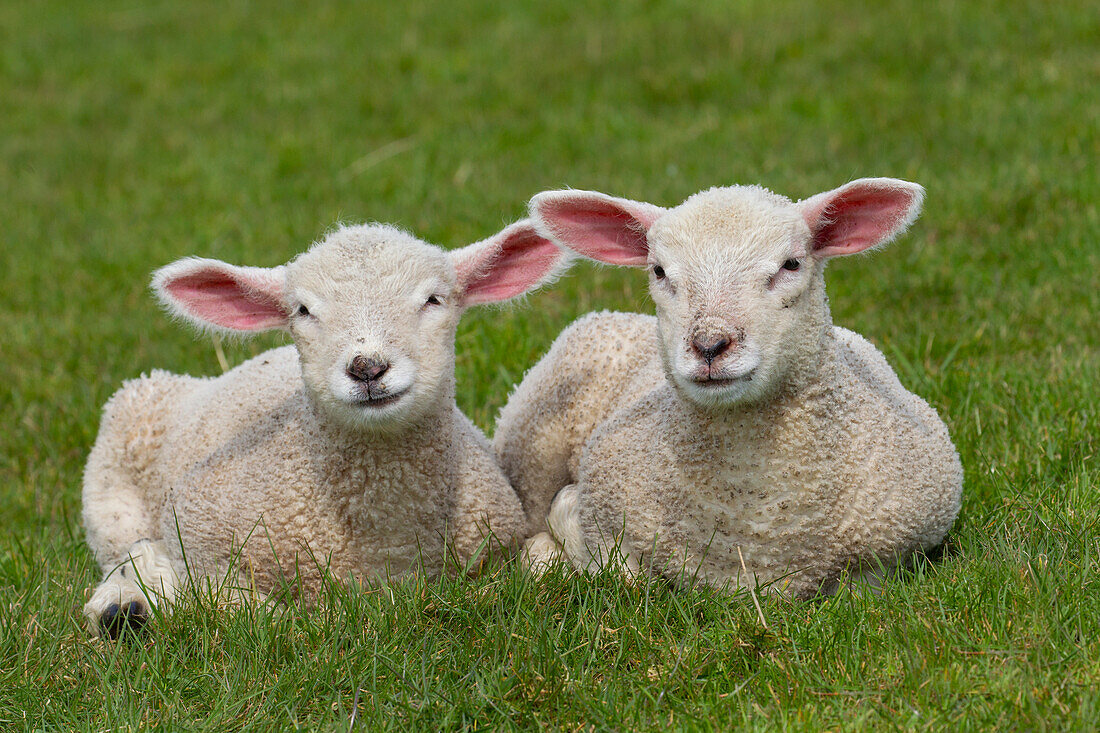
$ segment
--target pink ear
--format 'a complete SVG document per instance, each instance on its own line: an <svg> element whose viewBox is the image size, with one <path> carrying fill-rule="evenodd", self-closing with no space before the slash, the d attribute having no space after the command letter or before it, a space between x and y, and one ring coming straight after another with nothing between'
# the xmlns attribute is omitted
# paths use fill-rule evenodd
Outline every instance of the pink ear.
<svg viewBox="0 0 1100 733"><path fill-rule="evenodd" d="M194 258L178 261L159 270L154 275L153 286L163 302L176 314L198 325L238 331L257 331L283 327L287 324L287 314L282 299L284 280L282 267L269 269L233 266L220 261Z"/></svg>
<svg viewBox="0 0 1100 733"><path fill-rule="evenodd" d="M463 293L463 304L468 305L501 301L521 294L557 275L568 262L568 258L559 247L536 232L530 220L522 220L511 225L493 237L454 252L452 256L460 289Z"/></svg>
<svg viewBox="0 0 1100 733"><path fill-rule="evenodd" d="M816 195L799 203L799 207L812 235L814 255L824 257L857 253L871 247L887 243L907 228L920 214L925 189L916 184L889 178L868 178L857 180L833 190Z"/></svg>
<svg viewBox="0 0 1100 733"><path fill-rule="evenodd" d="M563 245L586 257L609 264L633 266L643 266L647 264L648 247L646 234L653 222L664 213L664 209L651 204L612 197L598 192L563 190L540 193L533 197L529 205L532 216L539 228Z"/></svg>

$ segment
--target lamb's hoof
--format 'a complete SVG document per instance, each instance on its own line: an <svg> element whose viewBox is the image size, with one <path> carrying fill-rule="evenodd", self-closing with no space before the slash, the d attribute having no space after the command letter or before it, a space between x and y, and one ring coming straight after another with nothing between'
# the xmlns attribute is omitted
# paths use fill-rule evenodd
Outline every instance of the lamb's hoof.
<svg viewBox="0 0 1100 733"><path fill-rule="evenodd" d="M127 630L132 634L141 630L148 622L150 615L145 605L139 601L131 601L121 608L118 603L109 605L100 619L100 625L104 635L113 640L118 640Z"/></svg>
<svg viewBox="0 0 1100 733"><path fill-rule="evenodd" d="M525 568L534 576L539 577L549 570L554 565L563 561L561 548L549 532L541 532L525 542L521 556L521 567Z"/></svg>

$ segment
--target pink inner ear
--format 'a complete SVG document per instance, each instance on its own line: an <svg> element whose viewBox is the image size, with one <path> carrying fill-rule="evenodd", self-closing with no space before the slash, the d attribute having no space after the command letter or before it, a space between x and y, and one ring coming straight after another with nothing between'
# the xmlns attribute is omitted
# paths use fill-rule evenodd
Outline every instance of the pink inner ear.
<svg viewBox="0 0 1100 733"><path fill-rule="evenodd" d="M286 315L282 304L272 291L275 284L261 278L209 268L170 279L162 285L165 293L186 311L195 317L224 328L247 331L264 330L285 325Z"/></svg>
<svg viewBox="0 0 1100 733"><path fill-rule="evenodd" d="M563 256L562 251L550 241L540 236L528 225L504 232L504 240L497 246L484 246L475 256L456 262L456 271L459 282L465 283L464 302L468 305L500 301L522 294L537 284L553 270Z"/></svg>
<svg viewBox="0 0 1100 733"><path fill-rule="evenodd" d="M814 254L824 257L857 253L890 239L908 224L916 198L914 192L898 187L854 185L840 189L835 196L825 196L824 200L808 208L804 214L813 236Z"/></svg>
<svg viewBox="0 0 1100 733"><path fill-rule="evenodd" d="M599 195L562 193L554 192L537 196L534 205L539 217L562 243L583 256L609 264L631 266L645 266L648 254L647 231L662 210L657 207Z"/></svg>

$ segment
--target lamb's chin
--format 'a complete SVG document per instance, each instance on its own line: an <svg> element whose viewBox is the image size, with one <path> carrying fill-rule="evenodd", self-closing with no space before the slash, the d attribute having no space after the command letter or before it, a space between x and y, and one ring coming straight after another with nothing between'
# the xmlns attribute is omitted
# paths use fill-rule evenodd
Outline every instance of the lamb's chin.
<svg viewBox="0 0 1100 733"><path fill-rule="evenodd" d="M701 380L697 380L677 375L676 382L680 392L687 400L701 407L709 409L719 409L732 407L753 402L762 394L761 384L751 378Z"/></svg>
<svg viewBox="0 0 1100 733"><path fill-rule="evenodd" d="M413 400L410 394L402 393L385 399L362 401L340 401L329 406L329 415L337 423L350 430L359 432L388 434L400 432L410 426L413 409Z"/></svg>

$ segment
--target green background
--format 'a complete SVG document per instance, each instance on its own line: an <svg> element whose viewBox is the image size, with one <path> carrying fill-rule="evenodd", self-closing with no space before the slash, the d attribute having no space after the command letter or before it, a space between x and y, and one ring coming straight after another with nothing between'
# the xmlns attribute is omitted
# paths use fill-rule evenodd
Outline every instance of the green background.
<svg viewBox="0 0 1100 733"><path fill-rule="evenodd" d="M517 727L654 729L727 727L1086 728L1100 716L1098 411L1100 274L1100 16L1092 2L690 1L582 4L565 2L105 3L26 0L0 8L0 724L31 728L394 728ZM79 609L98 576L81 538L79 477L105 401L124 379L158 367L201 375L220 372L213 344L168 321L147 292L150 271L191 253L264 267L284 262L340 221L390 221L449 248L476 241L524 214L526 200L539 190L572 186L671 205L708 186L756 182L798 199L864 175L919 181L929 191L924 214L908 235L882 253L835 263L827 273L834 320L876 342L907 385L938 408L956 440L966 471L963 508L946 555L870 598L843 595L815 604L765 600L762 621L747 598L556 574L535 585L509 565L478 580L411 581L384 590L338 588L317 608L225 612L201 597L140 640L117 645L88 640ZM556 286L511 307L470 311L457 338L458 404L488 433L511 388L570 320L592 309L652 310L641 273L580 265ZM279 340L270 338L225 345L233 364Z"/></svg>

